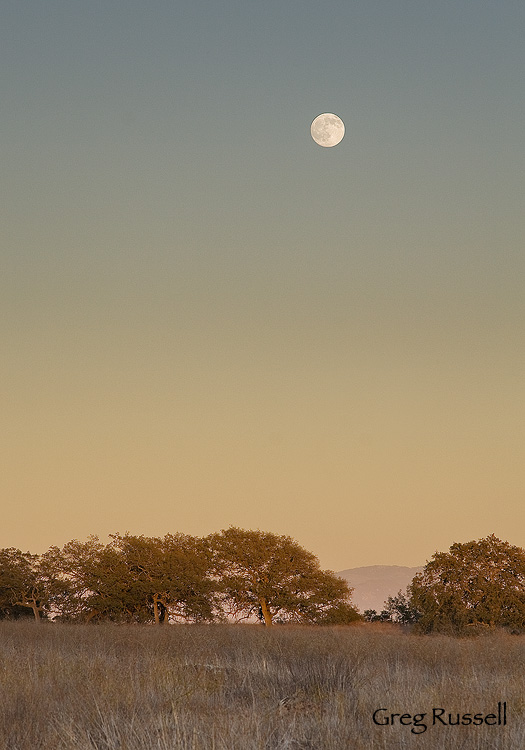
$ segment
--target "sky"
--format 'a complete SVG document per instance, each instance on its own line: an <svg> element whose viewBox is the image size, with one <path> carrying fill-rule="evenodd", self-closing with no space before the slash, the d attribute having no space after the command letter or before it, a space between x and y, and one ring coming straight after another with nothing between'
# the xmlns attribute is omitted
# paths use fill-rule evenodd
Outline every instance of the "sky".
<svg viewBox="0 0 525 750"><path fill-rule="evenodd" d="M525 198L525 5L518 0L265 0L178 1L100 0L2 0L0 31L0 414L0 545L38 552L95 534L104 540L113 532L158 536L179 531L202 536L232 525L289 535L318 556L322 567L335 570L374 564L423 565L437 550L491 534L525 547ZM321 148L310 137L310 123L321 112L334 112L345 122L345 138L334 148Z"/></svg>

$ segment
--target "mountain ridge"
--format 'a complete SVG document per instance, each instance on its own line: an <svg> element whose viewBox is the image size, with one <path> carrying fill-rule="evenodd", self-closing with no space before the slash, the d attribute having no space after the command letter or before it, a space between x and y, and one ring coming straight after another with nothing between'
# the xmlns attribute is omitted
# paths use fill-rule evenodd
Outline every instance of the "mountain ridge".
<svg viewBox="0 0 525 750"><path fill-rule="evenodd" d="M339 571L335 574L345 579L353 589L352 600L357 609L363 612L368 609L374 609L379 612L383 609L384 603L389 596L395 596L400 590L404 592L415 575L423 570L423 566L414 567L393 565L374 565L352 568Z"/></svg>

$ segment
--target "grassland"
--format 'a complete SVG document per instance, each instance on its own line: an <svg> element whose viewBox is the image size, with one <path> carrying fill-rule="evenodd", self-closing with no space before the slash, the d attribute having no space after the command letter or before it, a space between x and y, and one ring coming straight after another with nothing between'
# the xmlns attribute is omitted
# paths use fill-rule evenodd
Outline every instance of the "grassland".
<svg viewBox="0 0 525 750"><path fill-rule="evenodd" d="M48 623L0 622L0 750L345 750L420 748L427 750L523 750L525 746L525 637L500 634L468 639L410 635L394 627L362 625L340 628L277 627L267 630L260 626L205 626L61 625ZM454 713L496 712L498 701L507 701L508 726L431 726L422 734L412 733L410 725L376 726L371 719L375 709L414 714L442 707Z"/></svg>

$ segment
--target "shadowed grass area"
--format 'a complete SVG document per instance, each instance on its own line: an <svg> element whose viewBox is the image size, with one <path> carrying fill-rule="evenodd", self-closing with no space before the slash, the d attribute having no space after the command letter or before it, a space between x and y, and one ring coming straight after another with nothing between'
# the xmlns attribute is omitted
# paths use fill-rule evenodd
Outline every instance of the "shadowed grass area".
<svg viewBox="0 0 525 750"><path fill-rule="evenodd" d="M522 750L525 746L525 637L499 634L469 639L410 635L395 627L362 625L340 628L275 627L219 625L199 626L70 625L0 622L0 750L177 750L347 750L419 748L457 750ZM411 732L411 726L375 726L372 719L373 710L383 707L398 713L432 713L433 706L455 713L496 713L498 701L508 702L508 726L430 726L422 737Z"/></svg>

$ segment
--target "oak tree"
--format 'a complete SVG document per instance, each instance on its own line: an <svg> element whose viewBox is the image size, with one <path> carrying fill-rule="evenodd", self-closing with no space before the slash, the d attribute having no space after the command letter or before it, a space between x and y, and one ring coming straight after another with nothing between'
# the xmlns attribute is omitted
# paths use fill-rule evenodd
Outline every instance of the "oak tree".
<svg viewBox="0 0 525 750"><path fill-rule="evenodd" d="M416 575L409 587L410 595L410 604L419 614L418 627L425 632L446 631L461 633L477 627L505 627L519 631L525 630L525 550L501 540L493 534L480 540L453 544L448 552L436 552L422 572Z"/></svg>
<svg viewBox="0 0 525 750"><path fill-rule="evenodd" d="M276 621L285 622L328 624L348 623L360 617L350 602L351 590L346 582L331 572L321 570L316 556L302 547L290 537L267 532L232 527L211 535L207 539L214 556L214 567L225 613L236 621L257 616L269 627Z"/></svg>
<svg viewBox="0 0 525 750"><path fill-rule="evenodd" d="M0 609L4 617L17 617L32 614L37 624L49 608L48 592L46 591L45 582L39 571L39 555L29 553L13 548L0 549Z"/></svg>
<svg viewBox="0 0 525 750"><path fill-rule="evenodd" d="M200 539L184 534L166 534L163 538L115 534L111 535L113 548L119 553L126 568L128 577L133 584L133 590L138 598L137 606L149 609L152 613L155 624L166 622L170 617L187 621L209 621L213 619L214 583L208 575L211 565L211 557L207 548Z"/></svg>
<svg viewBox="0 0 525 750"><path fill-rule="evenodd" d="M63 582L68 588L68 595L64 598L62 610L60 614L61 619L90 621L97 620L129 621L146 619L140 605L140 598L137 594L135 582L129 577L129 572L119 551L110 544L105 545L95 536L90 536L86 542L73 540L65 544L62 549L52 548L54 562L58 569Z"/></svg>

